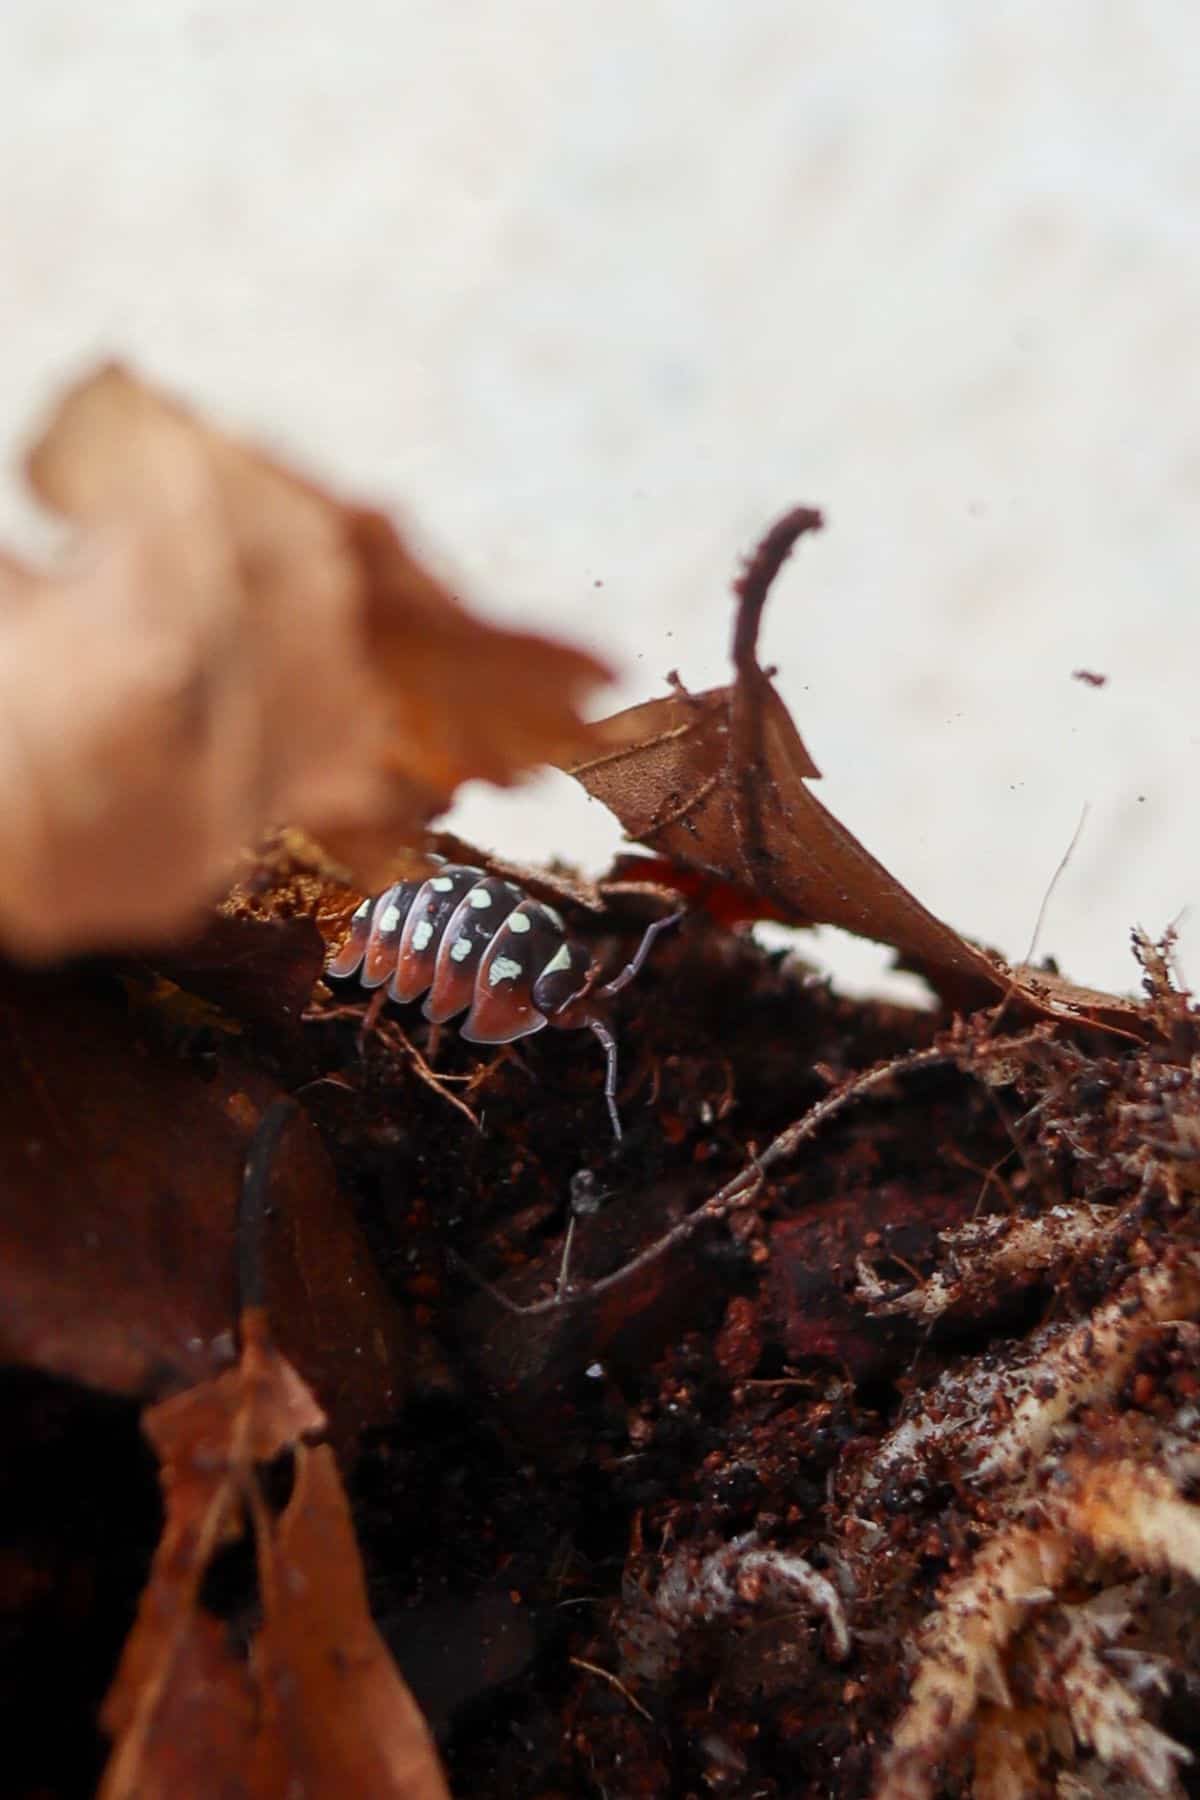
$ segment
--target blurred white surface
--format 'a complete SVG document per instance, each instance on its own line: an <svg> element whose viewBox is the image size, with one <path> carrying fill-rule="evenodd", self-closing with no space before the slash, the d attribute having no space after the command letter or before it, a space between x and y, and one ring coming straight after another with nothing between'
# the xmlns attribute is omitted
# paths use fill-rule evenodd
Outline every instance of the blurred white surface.
<svg viewBox="0 0 1200 1800"><path fill-rule="evenodd" d="M776 512L800 500L824 506L830 527L790 564L768 616L765 647L824 777L820 797L932 908L967 932L1019 956L1085 801L1088 825L1051 902L1041 943L1082 980L1130 987L1129 924L1159 928L1200 897L1197 562L1200 552L1200 13L1178 0L1126 6L790 0L618 0L572 7L546 0L318 4L318 0L136 0L90 9L62 0L9 0L0 20L5 249L0 273L0 408L7 468L54 388L97 355L119 354L333 481L394 508L486 611L584 639L623 665L615 703L654 693L671 666L695 686L723 677L734 562ZM455 825L516 855L562 852L598 864L617 835L608 816L556 779L512 797L469 795ZM13 479L0 498L5 537L30 530ZM861 982L882 959L838 945L836 967ZM1200 920L1184 915L1183 964L1200 981ZM1071 679L1080 667L1108 675L1103 689Z"/></svg>

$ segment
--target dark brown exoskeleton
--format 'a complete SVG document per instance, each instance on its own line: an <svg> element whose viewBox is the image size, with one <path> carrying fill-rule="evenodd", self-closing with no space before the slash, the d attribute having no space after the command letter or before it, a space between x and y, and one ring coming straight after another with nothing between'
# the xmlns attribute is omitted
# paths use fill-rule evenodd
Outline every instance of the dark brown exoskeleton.
<svg viewBox="0 0 1200 1800"><path fill-rule="evenodd" d="M591 1029L606 1054L605 1095L616 1139L623 1136L616 1105L617 1045L598 1009L636 978L657 936L684 916L679 912L654 922L645 931L634 957L613 980L596 987L599 971L586 948L570 938L561 915L510 882L470 866L442 863L430 877L396 884L361 904L353 916L345 945L327 962L327 974L339 978L355 976L369 991L386 987L386 997L403 1005L426 995L423 1011L430 1023L442 1024L467 1011L460 1033L470 1043L497 1045L512 1042L549 1026Z"/></svg>

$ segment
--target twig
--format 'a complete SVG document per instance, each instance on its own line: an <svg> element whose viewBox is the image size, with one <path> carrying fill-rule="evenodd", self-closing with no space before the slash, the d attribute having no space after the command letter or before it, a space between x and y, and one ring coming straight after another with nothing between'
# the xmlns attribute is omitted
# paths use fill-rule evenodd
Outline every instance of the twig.
<svg viewBox="0 0 1200 1800"><path fill-rule="evenodd" d="M409 1058L418 1077L445 1101L464 1115L478 1133L482 1131L482 1126L479 1118L465 1101L451 1091L428 1063L422 1054L399 1025L391 1021L388 1028L389 1037L398 1041L398 1046Z"/></svg>
<svg viewBox="0 0 1200 1800"><path fill-rule="evenodd" d="M245 1163L238 1210L236 1267L237 1293L236 1315L240 1318L248 1309L262 1309L265 1305L263 1235L269 1211L268 1201L275 1156L283 1133L291 1119L300 1109L293 1098L283 1097L272 1102L262 1114L250 1144Z"/></svg>
<svg viewBox="0 0 1200 1800"><path fill-rule="evenodd" d="M619 1692L632 1708L650 1723L654 1723L652 1715L632 1694L613 1672L582 1658L572 1656L567 1659L571 1665L603 1680Z"/></svg>
<svg viewBox="0 0 1200 1800"><path fill-rule="evenodd" d="M767 1172L788 1158L829 1119L848 1104L897 1076L917 1069L955 1062L955 1051L934 1047L896 1057L848 1080L841 1088L817 1101L802 1118L779 1134L761 1155L755 1156L721 1189L636 1256L609 1275L601 1278L578 1294L581 1302L606 1294L686 1240L706 1224L717 1221L740 1205L746 1205L760 1190ZM557 1298L520 1307L469 1270L472 1279L511 1311L534 1316L550 1312L563 1303ZM1013 1041L1014 1045L1030 1041L1025 1037Z"/></svg>
<svg viewBox="0 0 1200 1800"><path fill-rule="evenodd" d="M394 1019L381 1022L372 1021L372 1030L375 1037L390 1048L397 1049L409 1059L419 1079L467 1118L476 1131L482 1131L481 1121L466 1102L451 1092L446 1084L451 1080L467 1079L469 1092L480 1080L479 1071L470 1077L440 1077ZM361 1007L343 1004L337 1006L313 1009L302 1015L304 1022L320 1022L363 1017ZM497 1058L487 1065L484 1074L490 1073L501 1059ZM364 1021L363 1034L368 1029Z"/></svg>

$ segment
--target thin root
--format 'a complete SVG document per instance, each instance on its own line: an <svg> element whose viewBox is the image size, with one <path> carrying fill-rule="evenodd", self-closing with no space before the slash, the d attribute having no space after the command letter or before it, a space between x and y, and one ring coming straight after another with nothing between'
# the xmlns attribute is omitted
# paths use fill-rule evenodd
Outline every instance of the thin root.
<svg viewBox="0 0 1200 1800"><path fill-rule="evenodd" d="M388 1021L384 1026L376 1027L381 1036L386 1032L386 1040L390 1047L398 1048L406 1055L419 1079L465 1117L476 1131L482 1132L481 1121L464 1099L452 1092L446 1084L452 1077L442 1077L436 1073L400 1026L393 1021Z"/></svg>
<svg viewBox="0 0 1200 1800"><path fill-rule="evenodd" d="M616 1690L638 1714L653 1725L653 1718L647 1709L638 1701L613 1672L582 1658L572 1656L568 1658L571 1665L603 1680Z"/></svg>

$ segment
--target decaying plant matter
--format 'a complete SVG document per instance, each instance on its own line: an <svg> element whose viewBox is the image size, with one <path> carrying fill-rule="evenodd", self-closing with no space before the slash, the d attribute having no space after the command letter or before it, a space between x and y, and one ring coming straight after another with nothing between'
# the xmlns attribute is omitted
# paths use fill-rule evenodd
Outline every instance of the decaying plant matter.
<svg viewBox="0 0 1200 1800"><path fill-rule="evenodd" d="M37 488L86 534L70 573L6 572L14 675L37 664L66 726L50 752L36 698L13 699L0 783L37 766L26 803L11 810L0 923L11 951L108 950L71 967L0 969L6 1049L0 1329L8 1534L0 1567L4 1789L15 1794L306 1796L845 1796L849 1800L1185 1795L1195 1782L1200 1527L1200 1074L1193 1003L1173 972L1171 941L1135 935L1143 997L1094 995L1047 971L1009 966L927 912L812 796L816 769L755 648L769 587L818 514L798 508L769 531L737 581L731 686L652 700L584 731L572 706L599 670L576 652L480 627L429 579L376 514L338 503L110 369L71 394L31 462ZM607 972L681 895L690 913L618 1000L624 1140L612 1143L595 1056L546 1031L488 1056L390 1005L364 1029L365 996L320 977L364 891L435 852L484 867L556 906ZM426 827L468 774L506 780L547 757L568 765L640 845L601 880L509 865ZM797 956L766 955L734 921L836 922L892 945L938 995L936 1012L843 1000ZM102 624L85 707L78 644ZM218 909L192 926L204 898L237 877ZM88 877L63 897L62 860Z"/></svg>
<svg viewBox="0 0 1200 1800"><path fill-rule="evenodd" d="M472 618L421 565L380 513L341 501L208 426L119 367L104 368L69 392L29 455L34 491L79 533L70 561L49 571L0 567L5 642L0 777L5 856L0 861L0 935L12 946L39 953L162 939L191 924L220 892L242 847L280 819L320 831L326 845L370 881L471 776L505 783L581 737L576 704L606 673L592 658L528 635L500 631Z"/></svg>

